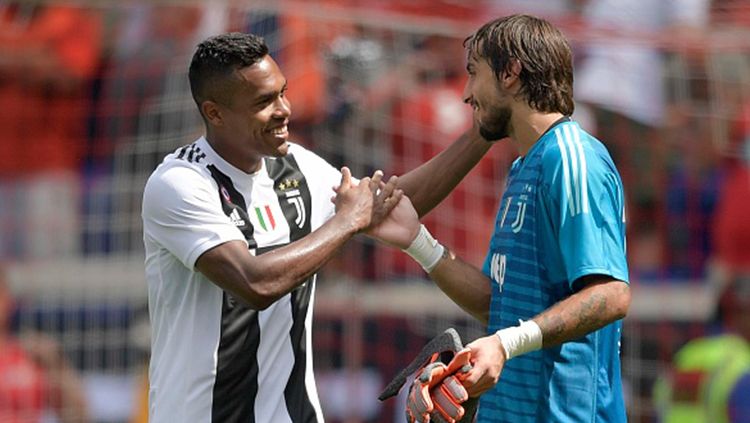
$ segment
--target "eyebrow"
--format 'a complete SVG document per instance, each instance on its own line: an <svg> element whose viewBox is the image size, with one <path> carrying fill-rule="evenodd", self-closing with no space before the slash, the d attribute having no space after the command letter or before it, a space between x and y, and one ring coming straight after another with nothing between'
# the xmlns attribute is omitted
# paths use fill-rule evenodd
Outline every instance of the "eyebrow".
<svg viewBox="0 0 750 423"><path fill-rule="evenodd" d="M256 98L255 102L256 104L260 104L265 102L277 96L282 92L283 92L287 89L288 85L288 81L286 79L281 89L279 91L275 91L260 95L260 96Z"/></svg>

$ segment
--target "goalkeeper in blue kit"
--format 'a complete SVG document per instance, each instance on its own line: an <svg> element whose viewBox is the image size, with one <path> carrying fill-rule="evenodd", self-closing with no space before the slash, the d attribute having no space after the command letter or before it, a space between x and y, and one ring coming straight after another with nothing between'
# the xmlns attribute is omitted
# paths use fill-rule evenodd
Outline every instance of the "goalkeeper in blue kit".
<svg viewBox="0 0 750 423"><path fill-rule="evenodd" d="M460 417L433 406L449 391L458 408L469 397L479 398L478 422L626 422L620 372L621 319L626 315L630 302L625 246L624 194L620 176L605 146L570 118L574 110L572 52L562 33L543 19L525 15L513 15L488 22L466 39L468 81L464 93L466 103L472 106L481 135L490 141L509 137L521 155L512 165L499 207L486 261L481 270L461 260L433 238L408 207L398 208L391 224L399 225L401 231L383 231L380 240L402 248L424 267L430 277L452 300L487 326L487 335L468 344L471 368L457 376L468 396L456 392L456 378L445 378L452 386L440 386L442 382L422 374L423 387L433 398L421 399L422 412L408 412L410 421L451 421ZM420 400L420 395L409 394L409 401ZM409 403L409 410L421 409Z"/></svg>

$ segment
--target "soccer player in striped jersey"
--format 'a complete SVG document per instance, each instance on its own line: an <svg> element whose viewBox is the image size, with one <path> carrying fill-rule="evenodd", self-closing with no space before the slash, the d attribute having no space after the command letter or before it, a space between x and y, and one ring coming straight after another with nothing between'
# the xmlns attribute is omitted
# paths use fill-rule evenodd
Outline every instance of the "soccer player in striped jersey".
<svg viewBox="0 0 750 423"><path fill-rule="evenodd" d="M205 123L206 135L168 155L150 177L144 191L142 212L152 338L149 374L149 420L153 422L229 423L234 422L323 422L313 374L310 337L316 272L348 239L367 229L379 236L391 236L389 226L377 227L393 207L403 207L400 190L413 196L414 205L422 215L437 204L490 148L476 132L468 132L434 159L400 178L392 178L377 192L383 173L356 182L345 167L340 172L314 153L289 140L290 105L286 96L287 82L262 38L248 34L232 33L209 38L199 45L191 62L189 74L192 93ZM335 204L330 201L337 185Z"/></svg>
<svg viewBox="0 0 750 423"><path fill-rule="evenodd" d="M402 234L419 233L415 238L396 237L383 240L403 248L424 267L436 284L465 310L487 325L488 335L470 343L473 368L463 383L471 397L480 396L478 422L626 422L620 371L621 319L626 315L630 302L625 246L624 196L620 176L605 146L570 118L574 110L572 52L562 33L546 21L527 15L515 15L490 21L466 39L468 79L464 99L472 107L481 132L488 140L509 137L521 155L512 165L498 211L495 229L482 271L466 263L435 241L413 215L395 210L393 217L405 230Z"/></svg>

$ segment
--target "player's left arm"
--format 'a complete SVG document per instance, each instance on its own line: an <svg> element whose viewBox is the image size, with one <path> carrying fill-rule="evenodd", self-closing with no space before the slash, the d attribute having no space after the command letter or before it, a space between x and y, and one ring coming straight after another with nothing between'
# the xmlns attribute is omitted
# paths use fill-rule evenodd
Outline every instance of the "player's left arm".
<svg viewBox="0 0 750 423"><path fill-rule="evenodd" d="M398 186L409 198L419 216L422 217L439 204L458 184L469 171L475 166L491 147L492 143L481 136L475 124L473 128L468 130L443 151L418 167L399 177Z"/></svg>
<svg viewBox="0 0 750 423"><path fill-rule="evenodd" d="M577 139L584 137L575 126L569 131L576 136L562 136L560 143L568 155L559 155L561 149L550 149L544 157L547 170L543 177L547 183L543 188L541 206L549 220L557 242L569 287L572 293L532 319L540 328L543 340L543 347L551 347L588 334L626 316L630 303L630 294L625 247L625 220L623 187L617 171L608 155L594 143L583 143Z"/></svg>
<svg viewBox="0 0 750 423"><path fill-rule="evenodd" d="M541 330L544 348L556 346L570 340L579 338L625 317L629 308L631 299L629 284L606 275L589 275L581 278L584 286L580 291L557 303L532 319L538 325Z"/></svg>
<svg viewBox="0 0 750 423"><path fill-rule="evenodd" d="M471 352L473 367L463 382L470 396L475 397L492 388L498 381L505 363L510 358L541 348L552 347L584 336L626 316L630 301L630 292L628 283L603 275L591 275L580 278L585 285L581 290L561 301L519 326L502 330L506 345L501 341L502 335L498 333L479 338L467 345Z"/></svg>

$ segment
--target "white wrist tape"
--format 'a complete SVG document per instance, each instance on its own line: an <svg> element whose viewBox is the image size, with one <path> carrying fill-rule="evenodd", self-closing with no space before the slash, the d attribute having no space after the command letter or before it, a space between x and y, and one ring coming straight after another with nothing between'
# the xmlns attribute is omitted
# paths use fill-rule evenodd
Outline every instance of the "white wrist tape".
<svg viewBox="0 0 750 423"><path fill-rule="evenodd" d="M443 255L445 248L436 240L433 237L423 224L421 226L419 232L408 248L402 250L413 258L428 274L432 271Z"/></svg>
<svg viewBox="0 0 750 423"><path fill-rule="evenodd" d="M519 326L502 329L496 332L506 353L506 361L514 357L536 350L541 349L542 345L542 332L538 325L532 320L521 321Z"/></svg>

